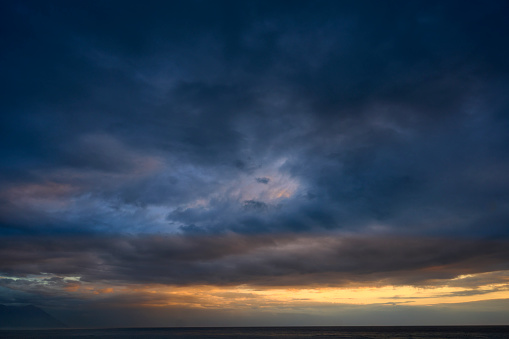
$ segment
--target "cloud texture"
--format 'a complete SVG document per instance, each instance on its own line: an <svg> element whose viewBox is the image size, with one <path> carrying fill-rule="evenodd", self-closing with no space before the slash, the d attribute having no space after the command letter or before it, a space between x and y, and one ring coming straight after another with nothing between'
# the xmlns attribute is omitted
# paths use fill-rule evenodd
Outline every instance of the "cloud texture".
<svg viewBox="0 0 509 339"><path fill-rule="evenodd" d="M509 206L509 98L508 2L504 1L424 1L341 1L281 1L147 2L113 1L84 3L21 1L4 1L0 6L1 85L0 142L0 273L5 296L20 288L16 279L50 274L59 288L79 282L63 278L79 276L82 281L100 284L238 285L283 286L374 284L423 286L463 275L507 271Z"/></svg>

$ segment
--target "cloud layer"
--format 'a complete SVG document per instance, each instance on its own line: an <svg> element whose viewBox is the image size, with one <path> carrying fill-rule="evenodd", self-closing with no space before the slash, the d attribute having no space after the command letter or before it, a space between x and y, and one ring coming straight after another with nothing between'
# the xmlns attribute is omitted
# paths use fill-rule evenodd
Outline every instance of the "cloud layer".
<svg viewBox="0 0 509 339"><path fill-rule="evenodd" d="M240 4L148 5L142 9L133 4L54 5L25 2L6 3L4 7L4 39L5 99L2 120L2 151L1 232L5 234L42 233L238 232L243 233L310 231L336 228L368 233L375 224L398 233L438 234L465 233L506 236L508 182L505 175L509 167L507 129L507 88L505 2L480 3L370 4L324 2L310 10L309 4L272 6L251 2Z"/></svg>
<svg viewBox="0 0 509 339"><path fill-rule="evenodd" d="M261 288L320 286L450 286L463 283L468 293L483 293L479 287L506 282L509 209L509 91L508 1L389 2L359 1L284 1L146 2L114 1L86 3L19 1L5 1L0 4L1 89L0 134L0 297L11 302L61 301L82 285L101 295L114 285L127 289L153 284L184 287L202 284L233 288L244 284Z"/></svg>
<svg viewBox="0 0 509 339"><path fill-rule="evenodd" d="M50 274L63 277L79 277L81 281L96 283L129 284L146 284L155 283L177 285L215 285L306 286L413 285L418 286L439 285L441 280L448 280L463 275L508 270L509 247L506 241L493 240L393 237L313 236L277 235L248 236L231 235L227 236L148 236L126 237L73 237L57 238L53 237L13 239L2 240L0 270L13 277L23 277ZM475 284L475 280L468 279L461 282Z"/></svg>

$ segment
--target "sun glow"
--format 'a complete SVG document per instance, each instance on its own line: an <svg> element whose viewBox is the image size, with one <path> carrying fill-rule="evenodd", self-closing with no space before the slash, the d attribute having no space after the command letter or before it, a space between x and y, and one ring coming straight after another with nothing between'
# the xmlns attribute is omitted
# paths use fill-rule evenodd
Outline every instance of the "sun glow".
<svg viewBox="0 0 509 339"><path fill-rule="evenodd" d="M173 286L156 284L123 286L95 285L81 282L67 286L66 291L82 298L96 298L116 296L132 300L132 306L156 307L180 306L189 308L212 309L226 308L231 309L295 309L311 307L322 305L346 305L403 304L411 306L428 306L441 304L460 303L499 299L509 299L509 282L505 281L509 272L501 271L457 277L433 286L374 286L352 287L265 287L244 285L234 286L215 286L205 285L183 286ZM476 286L455 286L455 281L469 279L481 279L486 275L502 277L497 283L488 283Z"/></svg>

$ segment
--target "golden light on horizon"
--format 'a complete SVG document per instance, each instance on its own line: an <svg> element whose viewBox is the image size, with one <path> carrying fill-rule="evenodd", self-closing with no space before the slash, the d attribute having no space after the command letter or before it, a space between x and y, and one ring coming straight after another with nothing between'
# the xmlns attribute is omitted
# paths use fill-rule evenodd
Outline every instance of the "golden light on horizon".
<svg viewBox="0 0 509 339"><path fill-rule="evenodd" d="M321 305L360 305L403 304L411 306L428 306L442 304L462 303L500 299L509 299L509 292L508 271L500 271L477 274L468 274L427 286L403 286L389 285L381 286L337 287L268 287L244 285L232 286L217 286L205 285L177 286L157 284L143 285L114 286L103 284L98 285L88 283L74 284L65 290L69 293L77 295L83 298L109 298L113 296L132 297L132 306L153 307L182 306L191 308L212 309L220 308L237 309L261 309L265 308L278 309L294 309L310 307ZM462 285L461 281L483 281L483 277L487 277L486 281L491 280L494 276L498 276L497 283L489 282L471 286L466 283Z"/></svg>

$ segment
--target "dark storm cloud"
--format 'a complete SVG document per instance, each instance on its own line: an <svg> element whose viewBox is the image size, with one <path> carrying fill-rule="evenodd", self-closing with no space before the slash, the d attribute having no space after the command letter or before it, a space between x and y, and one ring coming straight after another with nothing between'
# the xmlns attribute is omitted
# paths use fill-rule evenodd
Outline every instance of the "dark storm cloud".
<svg viewBox="0 0 509 339"><path fill-rule="evenodd" d="M378 237L323 236L306 237L290 235L268 236L210 236L197 235L191 236L95 237L10 238L2 240L0 270L4 277L24 277L39 276L56 277L41 286L36 279L28 280L25 288L13 279L1 279L2 286L36 293L35 288L49 289L50 285L71 287L79 281L65 280L61 277L80 277L80 282L101 283L143 284L149 283L187 285L193 284L232 285L243 284L273 286L344 286L354 283L358 284L435 286L461 275L507 270L508 248L506 241L490 241L458 240L442 238ZM488 280L502 283L508 280L504 274L489 273L465 280L451 282L457 286L477 287Z"/></svg>
<svg viewBox="0 0 509 339"><path fill-rule="evenodd" d="M155 315L153 322L140 311L126 310L136 304L164 304L160 294L129 291L151 284L190 286L201 284L224 286L369 286L402 285L462 288L446 296L453 297L505 291L509 258L507 239L509 216L509 46L508 1L450 1L210 1L167 2L111 1L77 2L2 1L0 9L0 303L33 303L71 314L69 323L125 326L124 314L133 324L167 326L167 318L202 319L193 324L217 325L222 320L239 325L239 309L198 313L195 296L172 295L179 307L166 308L167 316ZM406 323L466 319L478 320L480 306L488 324L506 313L506 301L449 307L449 314L389 305L345 308L327 322L320 303L316 324L337 325L337 319L365 319L385 325L393 316ZM280 324L262 308L245 313L248 324ZM289 313L278 315L292 325L311 315L296 315L290 304ZM122 287L114 293L107 291L110 286Z"/></svg>
<svg viewBox="0 0 509 339"><path fill-rule="evenodd" d="M340 229L362 233L453 234L507 236L509 182L504 174L509 170L507 101L509 48L505 42L509 30L507 2L319 2L213 2L168 3L106 2L82 3L17 1L2 3L2 103L0 143L0 234L47 233L235 233L306 232Z"/></svg>

